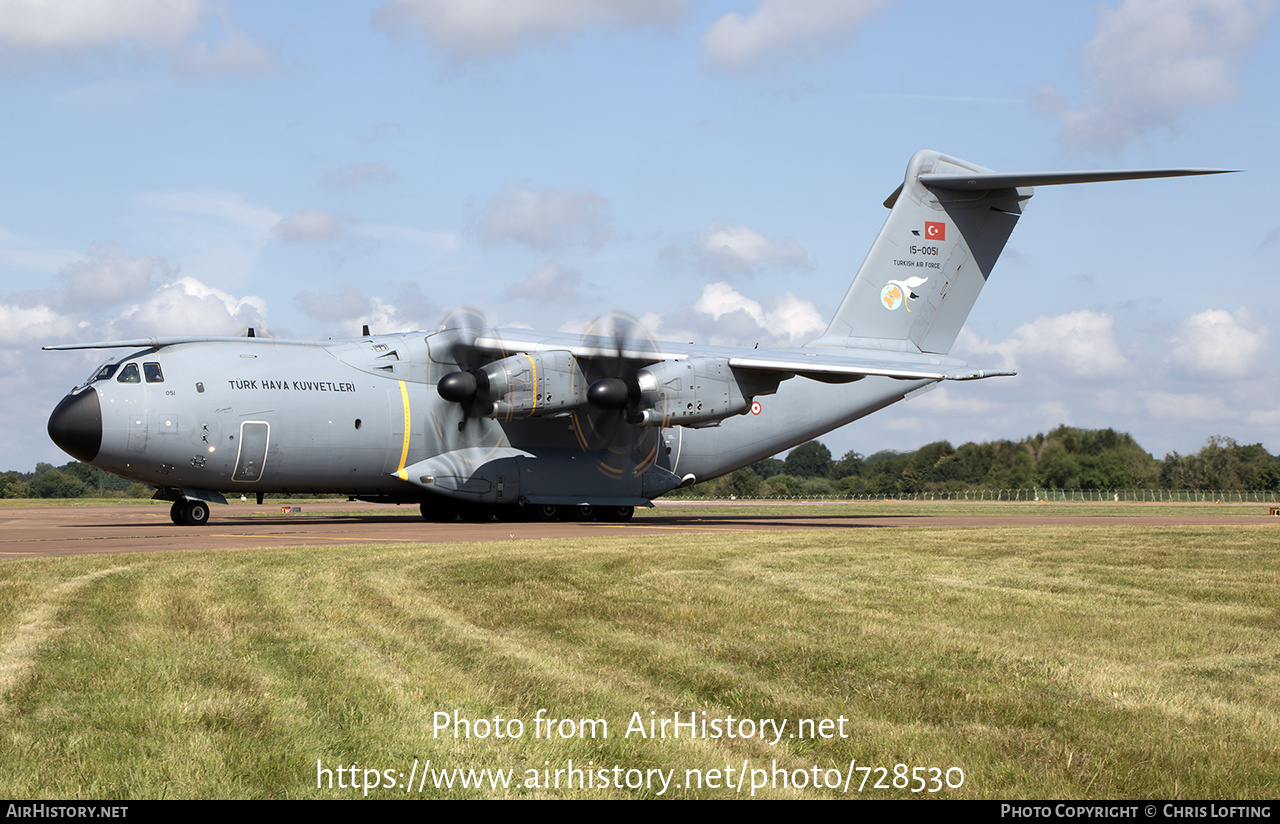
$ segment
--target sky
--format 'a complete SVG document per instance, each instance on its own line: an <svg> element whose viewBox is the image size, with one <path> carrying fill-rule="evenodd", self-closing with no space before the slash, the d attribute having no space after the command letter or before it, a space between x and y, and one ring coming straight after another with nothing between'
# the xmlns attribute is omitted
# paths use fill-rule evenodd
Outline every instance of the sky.
<svg viewBox="0 0 1280 824"><path fill-rule="evenodd" d="M1188 166L1244 170L1232 175L1038 188L951 353L979 367L1018 370L1018 377L947 385L823 437L834 454L913 449L927 443L1017 439L1062 425L1125 430L1155 456L1196 451L1214 434L1280 451L1280 377L1274 356L1280 313L1280 209L1271 157L1280 127L1280 41L1275 3L1240 0L1117 0L1096 4L896 0L381 0L317 3L282 0L0 0L0 436L0 471L69 460L47 439L46 420L59 398L115 352L41 352L46 344L178 334L259 334L311 340L435 327L447 311L473 304L494 324L576 332L617 310L637 318L655 340L791 347L820 335L888 214L883 206L916 149L931 148L1001 171Z"/></svg>

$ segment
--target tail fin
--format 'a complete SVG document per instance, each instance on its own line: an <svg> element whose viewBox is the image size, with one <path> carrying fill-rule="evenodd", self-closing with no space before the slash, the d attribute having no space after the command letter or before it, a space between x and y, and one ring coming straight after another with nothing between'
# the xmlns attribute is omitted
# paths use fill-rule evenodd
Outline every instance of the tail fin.
<svg viewBox="0 0 1280 824"><path fill-rule="evenodd" d="M998 173L934 151L918 151L908 164L904 182L884 203L891 212L824 335L808 345L948 353L1033 191L1032 186L1219 173L1226 170L1202 169L1171 169L1063 172Z"/></svg>

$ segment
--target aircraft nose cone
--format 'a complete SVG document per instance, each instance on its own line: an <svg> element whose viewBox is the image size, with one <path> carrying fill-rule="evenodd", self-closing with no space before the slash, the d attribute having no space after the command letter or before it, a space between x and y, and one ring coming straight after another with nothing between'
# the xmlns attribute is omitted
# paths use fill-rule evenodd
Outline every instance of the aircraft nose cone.
<svg viewBox="0 0 1280 824"><path fill-rule="evenodd" d="M102 421L100 400L95 389L89 388L77 394L69 395L63 398L50 416L48 427L49 436L64 452L83 462L91 462L98 454L102 439Z"/></svg>

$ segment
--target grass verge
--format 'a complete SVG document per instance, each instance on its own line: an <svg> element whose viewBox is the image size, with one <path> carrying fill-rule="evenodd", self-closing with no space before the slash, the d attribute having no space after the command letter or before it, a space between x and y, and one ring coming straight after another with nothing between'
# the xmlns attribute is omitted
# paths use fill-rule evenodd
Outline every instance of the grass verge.
<svg viewBox="0 0 1280 824"><path fill-rule="evenodd" d="M860 794L871 797L1042 798L1271 798L1280 794L1280 584L1269 522L1222 528L1117 526L823 531L465 544L91 556L11 562L0 571L0 797L233 798L362 797L351 785L378 782L370 797L490 797L746 797L787 797L857 796L863 766L874 768ZM675 717L720 723L719 737L641 737L631 725ZM490 771L483 789L461 787L462 773L423 773L430 769L510 770L507 787ZM915 767L940 769L941 792L912 792ZM549 731L537 718L568 719Z"/></svg>

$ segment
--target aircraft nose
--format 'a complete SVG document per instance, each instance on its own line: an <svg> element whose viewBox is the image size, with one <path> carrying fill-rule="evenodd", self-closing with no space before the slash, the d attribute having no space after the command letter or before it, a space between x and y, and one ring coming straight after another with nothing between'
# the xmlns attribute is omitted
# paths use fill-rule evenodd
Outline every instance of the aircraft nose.
<svg viewBox="0 0 1280 824"><path fill-rule="evenodd" d="M68 395L61 400L51 415L48 424L49 436L64 452L83 462L91 462L98 454L102 439L102 421L100 400L95 389L89 388L75 394Z"/></svg>

